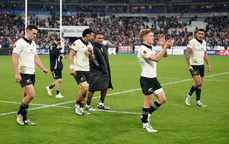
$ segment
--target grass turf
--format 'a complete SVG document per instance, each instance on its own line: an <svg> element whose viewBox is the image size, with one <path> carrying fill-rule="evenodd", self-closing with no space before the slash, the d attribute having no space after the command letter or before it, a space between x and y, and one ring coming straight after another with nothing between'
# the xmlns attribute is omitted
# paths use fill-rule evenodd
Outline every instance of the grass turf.
<svg viewBox="0 0 229 144"><path fill-rule="evenodd" d="M65 107L48 107L40 109L29 110L28 117L38 125L34 126L19 126L16 121L15 113L5 115L1 115L2 113L17 112L22 98L20 85L14 82L14 71L12 67L10 56L1 56L0 59L2 67L0 73L1 77L0 90L0 144L6 144L31 143L38 144L59 144L68 143L70 144L95 143L99 144L104 143L144 143L157 143L161 144L170 143L178 144L209 143L229 143L229 98L229 72L229 66L227 63L229 57L223 56L209 56L212 69L210 73L205 73L206 78L204 80L202 89L201 100L204 104L208 105L208 108L199 108L195 107L195 94L193 94L191 101L191 106L189 107L184 104L185 97L193 83L193 80L189 80L191 77L186 65L184 56L170 56L161 60L158 64L158 79L163 86L167 98L167 102L151 116L151 125L160 132L156 133L146 133L141 130L142 124L139 118L141 114L136 114L116 113L121 111L139 113L141 113L143 102L142 94L140 89L139 78L141 71L140 65L136 55L109 55L112 76L113 90L109 90L108 94L116 93L106 98L105 103L117 112L109 112L93 111L89 116L77 116L71 108L75 102L79 88L74 79L70 74L68 60L64 60L63 81L60 85L60 93L65 96L63 99L55 99L55 89L52 97L48 96L45 87L54 81L52 77L51 72L47 77L37 66L36 71L36 82L35 87L36 95L31 103L48 105L70 102L59 106L67 106ZM99 92L95 92L95 97L92 102L92 107L96 109L99 99ZM40 57L44 65L49 69L49 57L42 55ZM42 107L38 105L30 105L30 109ZM2 101L10 101L19 103L7 103ZM133 90L125 93L118 93L118 92Z"/></svg>

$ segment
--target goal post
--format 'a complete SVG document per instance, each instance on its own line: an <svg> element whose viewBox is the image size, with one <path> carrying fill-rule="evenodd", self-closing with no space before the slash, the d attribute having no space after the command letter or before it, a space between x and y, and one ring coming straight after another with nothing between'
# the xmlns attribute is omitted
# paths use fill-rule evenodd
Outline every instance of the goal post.
<svg viewBox="0 0 229 144"><path fill-rule="evenodd" d="M63 38L62 33L62 0L60 0L60 10L59 17L60 15L59 24L59 28L46 28L38 27L39 30L49 30L53 31L51 30L55 31L59 31L60 35L60 37L61 41L60 41L62 46L64 45L62 39ZM26 28L28 24L28 0L25 0L25 30L26 32ZM64 52L64 47L62 47L62 49Z"/></svg>

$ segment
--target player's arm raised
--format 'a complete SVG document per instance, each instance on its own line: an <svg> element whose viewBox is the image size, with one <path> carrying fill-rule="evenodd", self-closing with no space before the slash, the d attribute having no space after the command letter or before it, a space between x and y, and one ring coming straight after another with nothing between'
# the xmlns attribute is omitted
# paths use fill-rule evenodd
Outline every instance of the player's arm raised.
<svg viewBox="0 0 229 144"><path fill-rule="evenodd" d="M162 51L161 51L156 55L152 54L147 58L149 59L156 62L159 62L162 57L163 57L166 52L166 50L172 46L173 44L173 40L170 40L166 41L166 42L163 48L162 47Z"/></svg>
<svg viewBox="0 0 229 144"><path fill-rule="evenodd" d="M165 41L166 43L165 39L165 35L160 35L162 34L158 35L158 41L156 41L157 43L158 44L162 46L162 49L165 45ZM163 56L163 57L167 57L168 55L167 51L166 51Z"/></svg>
<svg viewBox="0 0 229 144"><path fill-rule="evenodd" d="M211 70L211 68L208 56L206 50L204 53L204 58L208 66L208 72L212 71Z"/></svg>
<svg viewBox="0 0 229 144"><path fill-rule="evenodd" d="M16 82L20 82L22 79L18 69L18 64L17 57L18 59L18 54L14 53L12 55L12 61L13 67L15 71L15 80Z"/></svg>
<svg viewBox="0 0 229 144"><path fill-rule="evenodd" d="M185 56L188 67L189 70L193 70L193 68L190 64L190 54L192 51L192 49L188 47L187 48L185 54Z"/></svg>
<svg viewBox="0 0 229 144"><path fill-rule="evenodd" d="M76 51L75 51L71 49L69 55L69 60L70 70L70 74L74 76L75 74L76 76L76 73L74 69L73 58L74 60L74 55L76 55Z"/></svg>
<svg viewBox="0 0 229 144"><path fill-rule="evenodd" d="M45 68L40 59L38 55L36 53L35 55L35 61L38 66L43 70L43 73L44 71L46 75L50 72Z"/></svg>

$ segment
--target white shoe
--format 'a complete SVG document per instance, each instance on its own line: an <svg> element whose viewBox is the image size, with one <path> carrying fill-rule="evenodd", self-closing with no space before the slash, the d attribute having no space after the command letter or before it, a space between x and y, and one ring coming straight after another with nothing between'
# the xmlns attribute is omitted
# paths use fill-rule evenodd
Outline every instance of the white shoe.
<svg viewBox="0 0 229 144"><path fill-rule="evenodd" d="M22 115L17 113L16 115L18 124L19 124L23 126L24 125L23 116Z"/></svg>
<svg viewBox="0 0 229 144"><path fill-rule="evenodd" d="M83 108L80 108L80 110L83 116L84 115L90 115L90 113L83 110Z"/></svg>
<svg viewBox="0 0 229 144"><path fill-rule="evenodd" d="M108 107L103 103L99 103L97 106L98 108L106 110L110 110L110 107Z"/></svg>
<svg viewBox="0 0 229 144"><path fill-rule="evenodd" d="M47 86L46 89L49 96L53 96L52 95L51 91L52 93L52 89L49 89L49 86Z"/></svg>
<svg viewBox="0 0 229 144"><path fill-rule="evenodd" d="M148 132L153 132L151 133L159 132L157 130L153 129L151 125L149 124L151 123L143 123L143 125L142 130Z"/></svg>
<svg viewBox="0 0 229 144"><path fill-rule="evenodd" d="M82 112L79 105L75 105L73 108L73 109L77 115L82 115Z"/></svg>
<svg viewBox="0 0 229 144"><path fill-rule="evenodd" d="M185 101L186 105L190 106L190 102L191 96L188 94L186 97Z"/></svg>
<svg viewBox="0 0 229 144"><path fill-rule="evenodd" d="M35 125L37 124L32 122L28 119L24 121L24 124L29 125Z"/></svg>
<svg viewBox="0 0 229 144"><path fill-rule="evenodd" d="M85 108L85 110L92 110L93 109L91 105L86 105Z"/></svg>
<svg viewBox="0 0 229 144"><path fill-rule="evenodd" d="M196 104L197 107L201 107L206 108L208 106L206 105L205 105L199 101L197 101Z"/></svg>
<svg viewBox="0 0 229 144"><path fill-rule="evenodd" d="M59 93L60 94L56 95L56 98L63 98L65 96L63 96Z"/></svg>

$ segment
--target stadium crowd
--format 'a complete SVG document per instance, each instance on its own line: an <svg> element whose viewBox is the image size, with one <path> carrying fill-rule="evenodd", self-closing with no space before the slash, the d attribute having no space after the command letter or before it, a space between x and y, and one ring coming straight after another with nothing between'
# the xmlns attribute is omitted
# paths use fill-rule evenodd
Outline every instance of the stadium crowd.
<svg viewBox="0 0 229 144"><path fill-rule="evenodd" d="M92 21L87 21L80 17L63 17L63 25L73 26L77 25L84 26L89 25L92 30L97 31L103 31L106 40L108 40L112 47L116 47L120 45L139 45L141 42L139 38L139 32L141 28L151 28L155 35L162 34L166 35L167 38L172 38L176 41L175 45L180 46L186 46L188 42L193 36L193 32L189 32L185 27L188 24L184 22L179 22L178 18L174 17L169 17L159 16L156 18L147 19L149 18L139 17L137 18L117 17L112 16L108 18L96 18ZM0 15L0 47L8 48L12 48L15 41L23 36L24 26L24 19L19 15L15 16L11 15ZM206 31L206 37L207 45L211 47L218 45L228 47L229 42L229 38L228 34L229 32L228 25L229 21L227 17L209 17L204 20L207 22ZM40 19L34 14L30 14L28 17L30 24L35 24L41 27L57 27L59 18L54 12L52 16L46 19ZM55 31L39 30L36 42L39 48L49 48L50 42L56 35ZM65 41L67 49L71 44L70 39L68 37Z"/></svg>
<svg viewBox="0 0 229 144"><path fill-rule="evenodd" d="M227 17L223 17L224 16L220 17L209 17L205 19L205 22L207 22L206 31L206 42L212 45L209 46L214 46L218 45L225 46L225 50L229 45L229 19Z"/></svg>

